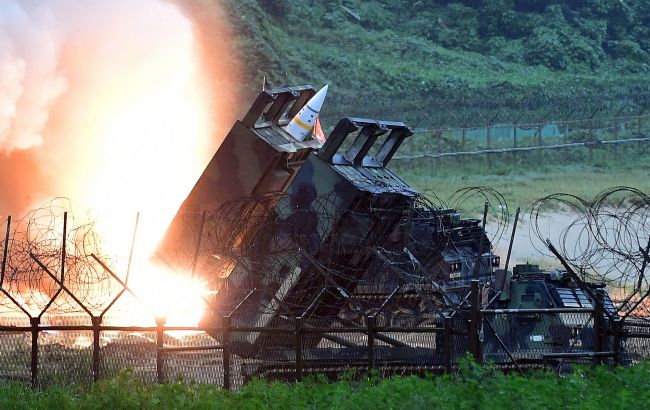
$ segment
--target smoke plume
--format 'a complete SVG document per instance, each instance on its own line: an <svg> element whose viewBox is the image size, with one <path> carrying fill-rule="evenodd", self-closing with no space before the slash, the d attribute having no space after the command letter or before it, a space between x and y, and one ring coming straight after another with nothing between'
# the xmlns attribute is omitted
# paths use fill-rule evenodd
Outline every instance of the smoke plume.
<svg viewBox="0 0 650 410"><path fill-rule="evenodd" d="M0 215L21 213L27 208L54 196L66 196L86 207L130 211L162 208L168 215L179 205L219 143L215 135L222 135L239 113L233 105L237 100L237 60L230 46L227 22L217 1L181 5L159 0L123 0L101 1L64 0L5 0L0 3ZM204 16L198 25L194 15ZM229 102L229 108L215 101Z"/></svg>

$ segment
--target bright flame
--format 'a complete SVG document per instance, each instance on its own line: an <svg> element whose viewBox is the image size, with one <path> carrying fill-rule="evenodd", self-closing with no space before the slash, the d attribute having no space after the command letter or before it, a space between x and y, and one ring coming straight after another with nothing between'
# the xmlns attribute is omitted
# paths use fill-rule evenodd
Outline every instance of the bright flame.
<svg viewBox="0 0 650 410"><path fill-rule="evenodd" d="M164 318L166 326L197 326L205 310L206 284L187 275L180 275L158 267L154 267L150 264L146 264L136 268L137 274L129 281L129 286L138 297L140 303L145 305L133 306L118 312L117 321L135 323L152 324L155 318Z"/></svg>
<svg viewBox="0 0 650 410"><path fill-rule="evenodd" d="M130 56L126 75L116 75L115 70L104 70L105 59L99 59L88 67L90 74L107 74L100 82L91 84L92 89L85 91L91 105L81 107L82 117L93 119L85 129L95 142L84 155L92 164L83 165L83 171L68 195L97 214L97 228L102 239L102 252L122 256L117 259L125 261L136 209L142 213L138 229L135 258L129 286L156 315L165 317L168 325L196 326L204 310L202 285L185 276L178 275L150 265L147 261L180 205L212 154L211 144L214 116L208 112L209 104L203 91L204 84L196 54L196 46L190 24L173 6L157 3L166 19L156 25L157 33L146 35L149 48L134 51L147 54ZM121 318L129 323L151 322L152 315L140 306L130 306ZM110 58L115 51L111 46L105 57ZM78 58L88 58L84 47Z"/></svg>
<svg viewBox="0 0 650 410"><path fill-rule="evenodd" d="M55 195L72 198L76 208L92 209L102 243L99 252L121 262L116 272L124 276L136 211L141 213L129 285L157 315L166 316L168 324L190 326L198 323L204 309L205 285L190 279L190 275L179 275L151 265L148 261L171 220L219 144L214 135L222 135L238 114L231 103L237 100L238 71L236 59L228 48L230 35L218 2L209 2L184 12L201 16L202 24L209 25L211 38L196 38L203 28L194 26L173 3L159 0L115 0L110 2L44 1L26 5L12 0L5 11L0 4L0 24L4 15L20 14L21 19L4 43L0 38L0 51L8 50L10 67L24 68L25 76L16 75L7 81L6 89L43 89L47 85L58 85L45 99L33 92L34 108L15 118L35 117L24 129L37 136L3 147L3 141L18 141L10 133L20 125L7 115L5 119L8 125L0 130L0 152L26 151L39 161L39 170L16 170L49 176L44 192L32 192L36 185L23 187L36 206ZM134 304L123 317L131 324L145 319L140 314L152 315ZM17 110L23 105L18 94L9 93ZM217 100L230 103L228 112ZM0 53L0 69L5 57ZM4 102L0 92L0 108Z"/></svg>
<svg viewBox="0 0 650 410"><path fill-rule="evenodd" d="M116 75L115 70L105 70L103 57L87 67L88 72L103 75L100 82L85 85L92 88L85 91L89 105L73 107L80 112L80 118L92 119L84 129L94 143L83 152L79 175L74 185L66 184L67 196L98 213L99 228L103 235L104 247L116 252L124 248L124 234L112 234L114 226L121 226L128 236L136 209L144 213L138 236L138 247L142 255L150 255L173 216L212 154L211 144L214 116L210 115L208 102L202 91L204 85L197 59L192 31L189 22L172 6L166 5L166 22L161 24L145 56L133 56L129 59L125 75ZM109 61L114 50L110 49L104 57ZM79 58L86 58L85 48Z"/></svg>

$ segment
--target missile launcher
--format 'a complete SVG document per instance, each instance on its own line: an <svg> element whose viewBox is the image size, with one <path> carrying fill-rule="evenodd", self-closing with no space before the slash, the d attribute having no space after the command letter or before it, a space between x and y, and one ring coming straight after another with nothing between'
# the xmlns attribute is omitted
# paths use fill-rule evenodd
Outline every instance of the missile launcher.
<svg viewBox="0 0 650 410"><path fill-rule="evenodd" d="M290 121L317 92L313 87L307 85L298 87L280 88L262 91L242 120L235 123L176 214L156 254L169 265L179 270L193 269L190 249L196 248L197 232L203 231L203 212L209 212L236 198L254 196L261 197L268 193L285 192L311 152L320 148L323 143L311 137L299 142L284 129ZM241 214L264 214L274 204L257 202L254 209L242 209ZM227 231L235 229L223 220L212 229ZM249 231L240 235L254 236L254 231ZM208 275L212 272L203 272L199 263L199 272Z"/></svg>
<svg viewBox="0 0 650 410"><path fill-rule="evenodd" d="M196 273L209 280L216 293L203 322L217 328L225 317L233 327L252 329L230 333L230 350L241 357L279 360L288 364L295 353L295 337L289 332L259 332L254 329L290 328L300 321L309 331L301 337L305 362L362 360L368 353L349 338L333 336L327 330L337 326L363 326L368 317L382 321L379 326L391 326L395 318L407 316L409 326L440 326L444 318L467 322L470 280L479 279L484 307L502 307L515 300L538 300L533 285L552 283L548 279L531 278L534 272L518 274L512 281L493 271L501 264L480 220L462 218L457 210L435 207L387 167L391 159L412 131L402 122L347 117L340 120L323 144L304 129L316 121L309 116L318 112L327 88L318 94L310 85L262 91L245 117L233 127L176 215L158 252L168 264L184 268L197 265ZM406 366L441 361L438 353L403 338L398 340L388 335L375 335L384 344L376 349L377 356ZM550 325L533 329L550 341L552 330L566 331L566 325L553 316ZM494 333L486 330L486 353L492 354ZM207 238L214 242L206 252L198 244ZM464 347L458 344L452 354L464 355ZM495 327L510 326L501 317ZM197 266L198 254L205 258ZM209 212L208 222L201 215Z"/></svg>

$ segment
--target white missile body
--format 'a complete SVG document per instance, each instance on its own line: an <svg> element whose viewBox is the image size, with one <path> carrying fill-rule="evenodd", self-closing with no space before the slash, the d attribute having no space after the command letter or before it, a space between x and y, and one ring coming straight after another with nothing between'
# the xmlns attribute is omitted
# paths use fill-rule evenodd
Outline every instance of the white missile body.
<svg viewBox="0 0 650 410"><path fill-rule="evenodd" d="M284 126L285 131L298 141L304 141L312 131L315 124L327 93L328 85L326 85L318 91L295 116L285 128Z"/></svg>

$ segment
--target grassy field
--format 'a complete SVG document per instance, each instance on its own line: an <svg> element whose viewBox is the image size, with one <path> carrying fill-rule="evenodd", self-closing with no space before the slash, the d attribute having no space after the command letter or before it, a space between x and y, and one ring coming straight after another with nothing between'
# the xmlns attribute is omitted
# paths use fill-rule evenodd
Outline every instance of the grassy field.
<svg viewBox="0 0 650 410"><path fill-rule="evenodd" d="M317 379L299 383L269 383L261 381L252 382L235 393L226 392L213 386L179 382L162 385L145 386L126 373L113 379L101 381L88 388L51 388L40 391L32 391L27 386L8 383L0 385L0 408L5 409L206 409L214 408L241 409L275 408L280 409L324 408L329 409L411 409L415 408L484 409L546 408L613 409L647 408L650 397L650 367L647 363L628 368L608 369L604 367L577 369L571 373L560 377L552 373L532 373L524 376L503 374L493 369L466 362L458 375L423 378L411 377L399 377L391 379L372 379L363 381L343 380L330 384Z"/></svg>
<svg viewBox="0 0 650 410"><path fill-rule="evenodd" d="M614 186L630 186L650 193L650 164L637 157L631 160L607 160L594 163L578 162L564 165L560 163L538 166L530 163L517 165L508 158L493 158L492 168L488 168L485 158L473 157L462 162L458 159L433 160L429 159L411 162L395 161L391 168L421 192L432 192L442 199L448 198L457 190L464 187L481 186L493 188L502 194L510 207L515 208L520 205L524 209L537 199L555 193L571 193L586 199L592 198L601 191Z"/></svg>

